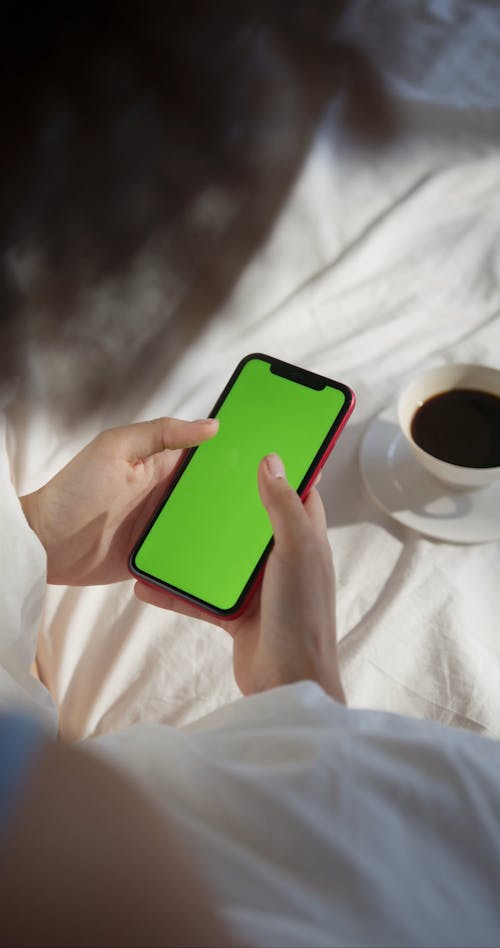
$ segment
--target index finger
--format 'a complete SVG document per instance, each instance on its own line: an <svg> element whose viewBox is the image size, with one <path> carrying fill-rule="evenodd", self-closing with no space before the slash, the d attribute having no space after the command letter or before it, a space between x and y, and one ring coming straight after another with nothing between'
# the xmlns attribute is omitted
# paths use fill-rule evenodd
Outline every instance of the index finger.
<svg viewBox="0 0 500 948"><path fill-rule="evenodd" d="M314 486L309 492L304 502L304 508L309 519L317 535L323 537L327 535L327 522L325 509L319 493Z"/></svg>

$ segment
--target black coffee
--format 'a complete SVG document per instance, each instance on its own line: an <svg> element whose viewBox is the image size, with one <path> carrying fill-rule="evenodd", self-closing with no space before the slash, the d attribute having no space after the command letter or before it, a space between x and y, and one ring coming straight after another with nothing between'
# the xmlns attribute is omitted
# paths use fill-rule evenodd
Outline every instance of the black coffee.
<svg viewBox="0 0 500 948"><path fill-rule="evenodd" d="M455 389L438 394L424 402L414 415L411 426L411 433L414 440L421 448L438 459L461 466L475 468L484 468L500 466L500 400L498 396L474 389Z"/></svg>

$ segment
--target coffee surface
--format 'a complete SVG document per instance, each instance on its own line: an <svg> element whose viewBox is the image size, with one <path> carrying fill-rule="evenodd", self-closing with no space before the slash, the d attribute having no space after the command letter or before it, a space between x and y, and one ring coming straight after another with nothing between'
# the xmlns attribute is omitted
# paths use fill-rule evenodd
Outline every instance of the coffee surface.
<svg viewBox="0 0 500 948"><path fill-rule="evenodd" d="M440 393L425 401L415 414L411 426L411 433L414 440L421 448L438 459L461 466L475 468L484 468L500 466L500 398L495 395L475 389L454 389Z"/></svg>

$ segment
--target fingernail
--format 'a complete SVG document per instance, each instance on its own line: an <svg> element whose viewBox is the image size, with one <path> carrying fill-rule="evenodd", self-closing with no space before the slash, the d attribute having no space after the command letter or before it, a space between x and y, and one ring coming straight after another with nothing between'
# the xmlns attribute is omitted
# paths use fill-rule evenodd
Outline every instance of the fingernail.
<svg viewBox="0 0 500 948"><path fill-rule="evenodd" d="M265 457L265 460L268 472L272 477L277 478L283 478L285 475L285 471L283 463L280 457L276 454L270 454Z"/></svg>
<svg viewBox="0 0 500 948"><path fill-rule="evenodd" d="M205 418L203 419L198 419L198 423L202 423L206 424L210 426L219 426L219 420L215 418Z"/></svg>

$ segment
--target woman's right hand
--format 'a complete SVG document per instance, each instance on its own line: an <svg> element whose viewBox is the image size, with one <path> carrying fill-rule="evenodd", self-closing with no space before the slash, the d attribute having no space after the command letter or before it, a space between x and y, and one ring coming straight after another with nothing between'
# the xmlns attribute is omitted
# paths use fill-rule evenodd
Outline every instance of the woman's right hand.
<svg viewBox="0 0 500 948"><path fill-rule="evenodd" d="M136 582L135 594L141 601L211 622L225 629L233 638L233 663L236 682L245 695L302 680L314 680L338 701L345 702L338 667L335 613L335 581L331 551L327 535L325 511L317 490L313 487L304 503L287 481L281 459L276 455L268 455L260 464L258 474L259 493L271 521L274 534L274 544L266 564L262 585L253 596L245 612L234 620L221 620L164 591Z"/></svg>

